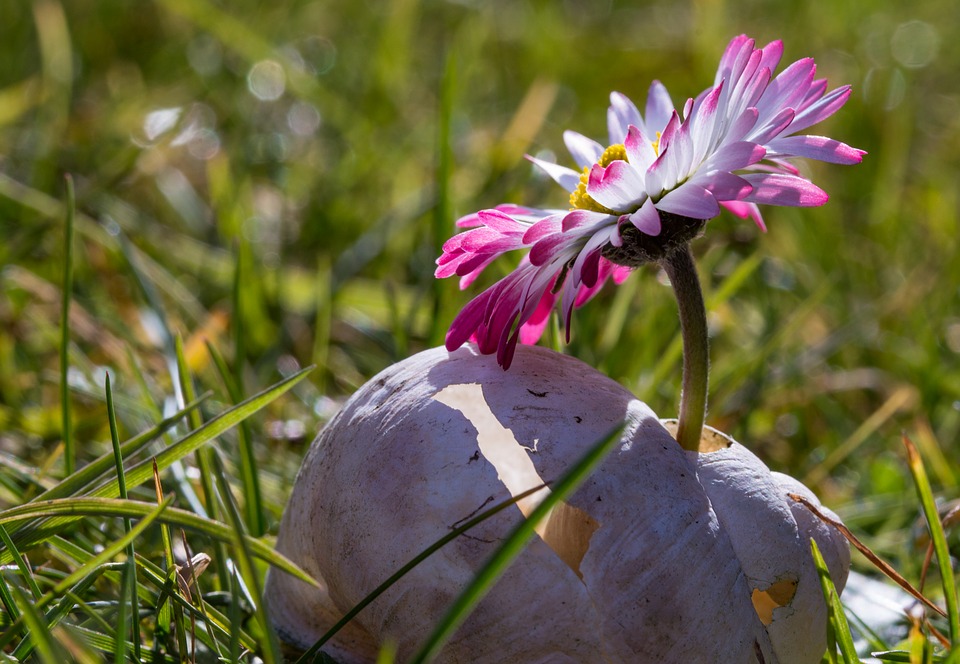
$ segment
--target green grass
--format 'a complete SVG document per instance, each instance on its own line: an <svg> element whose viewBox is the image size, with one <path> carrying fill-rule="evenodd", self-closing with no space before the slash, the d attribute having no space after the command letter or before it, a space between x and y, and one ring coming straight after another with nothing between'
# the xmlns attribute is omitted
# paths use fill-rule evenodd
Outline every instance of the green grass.
<svg viewBox="0 0 960 664"><path fill-rule="evenodd" d="M694 247L710 312L712 377L708 423L728 432L777 469L805 480L861 538L916 585L925 570L916 488L899 442L902 430L917 444L932 486L922 504L958 498L957 448L960 432L960 265L956 258L960 189L960 99L955 84L960 52L960 19L947 0L815 3L797 0L675 3L328 1L282 3L152 0L130 5L89 0L35 0L5 4L0 35L0 520L8 536L0 550L0 635L6 656L95 661L118 647L146 661L198 649L279 658L259 606L241 599L238 574L255 599L268 564L285 564L268 552L306 444L339 404L377 371L440 340L447 324L471 295L432 277L437 249L457 216L502 202L563 206L565 194L533 173L521 155L549 151L564 159L563 128L603 138L608 92L617 89L642 102L651 79L663 79L677 101L710 83L719 53L734 33L786 41L785 62L812 55L831 84L852 83L855 95L841 112L817 129L870 152L860 167L804 166L832 197L822 209L767 209L768 234L730 216L714 220ZM631 388L665 418L676 414L681 368L673 295L650 268L576 312L568 351ZM947 568L933 564L924 593L951 611L938 627L956 641L957 615ZM183 592L173 565L198 552L214 558L191 593ZM949 527L936 544L939 564L959 543ZM513 267L506 259L489 268L484 284ZM128 497L122 498L116 465L122 461ZM142 644L132 637L137 610ZM855 568L873 570L857 553Z"/></svg>

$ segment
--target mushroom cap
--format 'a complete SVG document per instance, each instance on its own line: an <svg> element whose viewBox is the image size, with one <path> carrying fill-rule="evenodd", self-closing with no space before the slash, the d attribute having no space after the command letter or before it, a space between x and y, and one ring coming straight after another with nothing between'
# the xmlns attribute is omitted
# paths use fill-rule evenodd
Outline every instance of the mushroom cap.
<svg viewBox="0 0 960 664"><path fill-rule="evenodd" d="M785 497L789 491L817 499L794 479L769 471L755 455L719 432L706 431L717 451L694 453L683 451L654 413L622 386L576 359L540 347L520 346L508 373L471 347L428 350L386 369L363 386L317 437L306 456L281 524L277 548L320 582L320 590L279 571L270 572L264 597L281 638L302 648L312 645L332 624L405 563L468 518L519 493L559 478L586 450L618 424L627 422L619 442L597 470L538 527L538 534L444 647L443 662L634 662L641 661L818 662L824 650L826 611L809 550L809 537L815 537L840 588L850 565L844 538ZM544 496L545 489L485 521L433 554L363 611L324 648L342 664L373 662L382 643L394 642L400 662L410 658L467 583L519 520Z"/></svg>

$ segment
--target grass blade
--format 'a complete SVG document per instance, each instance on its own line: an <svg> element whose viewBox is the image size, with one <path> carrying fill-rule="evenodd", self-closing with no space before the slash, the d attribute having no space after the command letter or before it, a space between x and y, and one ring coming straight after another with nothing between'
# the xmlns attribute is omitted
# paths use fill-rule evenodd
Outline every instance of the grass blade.
<svg viewBox="0 0 960 664"><path fill-rule="evenodd" d="M172 500L172 496L166 499L161 505L153 507L141 521L128 532L85 563L59 581L54 587L39 599L30 605L30 609L39 611L65 592L68 588L82 580L116 556L145 531L164 511ZM11 640L14 632L19 626L17 620L0 637L0 650ZM30 618L24 615L20 618L29 624ZM60 502L73 502L77 499L68 499ZM0 518L10 511L0 513ZM132 501L118 501L126 504ZM101 518L104 512L100 512Z"/></svg>
<svg viewBox="0 0 960 664"><path fill-rule="evenodd" d="M803 505L813 514L822 521L837 529L848 541L856 549L889 578L928 608L946 618L947 614L912 585L887 562L881 558L862 542L841 522L831 518L822 512L806 498L798 494L788 493L789 498Z"/></svg>
<svg viewBox="0 0 960 664"><path fill-rule="evenodd" d="M97 497L76 497L23 505L0 512L0 525L27 519L35 519L49 517L65 517L61 520L68 524L76 518L85 516L145 518L157 508L154 504L144 502ZM232 542L233 532L227 525L182 509L167 507L160 518L160 522L189 529L218 540L228 543ZM316 587L317 582L290 560L270 547L268 543L261 539L245 536L245 540L254 556ZM43 536L48 537L50 533L45 531Z"/></svg>
<svg viewBox="0 0 960 664"><path fill-rule="evenodd" d="M260 627L261 639L260 655L267 664L276 664L283 661L278 641L269 619L266 606L263 600L259 578L247 543L248 539L243 532L243 525L224 472L221 459L214 455L212 464L219 493L230 524L233 537L233 546L240 573L252 597ZM232 586L238 586L235 582Z"/></svg>
<svg viewBox="0 0 960 664"><path fill-rule="evenodd" d="M57 664L68 661L65 654L60 648L34 602L26 597L16 586L10 586L21 609L20 619L27 629L28 633L24 640L30 639L36 648L40 661L46 664Z"/></svg>
<svg viewBox="0 0 960 664"><path fill-rule="evenodd" d="M7 614L7 620L10 622L17 622L20 618L20 611L15 601L8 585L6 578L0 569L0 602Z"/></svg>
<svg viewBox="0 0 960 664"><path fill-rule="evenodd" d="M923 462L915 446L907 436L903 434L902 439L906 451L907 461L927 523L932 542L935 550L942 581L948 621L950 642L953 648L960 646L960 611L958 607L956 583L951 561L950 553L936 503Z"/></svg>
<svg viewBox="0 0 960 664"><path fill-rule="evenodd" d="M436 197L432 219L431 248L433 257L440 256L443 244L449 234L453 218L451 210L451 184L452 164L451 123L457 68L457 59L454 54L448 52L440 84L436 171L435 175ZM429 275L433 293L433 307L428 337L429 345L437 345L443 342L445 318L442 314L444 299L444 293L448 292L447 284Z"/></svg>
<svg viewBox="0 0 960 664"><path fill-rule="evenodd" d="M114 453L108 452L72 474L53 487L33 498L30 502L49 500L65 497L79 493L109 470L114 459ZM164 419L155 426L123 443L120 447L121 454L126 457L133 455L168 431L187 415L198 407L211 396L208 392L181 410L169 417Z"/></svg>
<svg viewBox="0 0 960 664"><path fill-rule="evenodd" d="M210 468L211 450L204 445L193 451L204 499L203 506L203 513L213 518L217 517L216 506L216 500ZM174 349L177 371L177 378L184 403L194 399L195 388L184 353L182 337L177 333L174 343ZM225 581L228 577L225 564L226 558L226 553L221 544L217 543L217 548L214 554L215 563L218 571L217 578ZM202 427L203 423L199 410L191 414L191 427L196 430Z"/></svg>
<svg viewBox="0 0 960 664"><path fill-rule="evenodd" d="M61 333L59 351L61 372L60 373L60 389L62 434L64 445L65 475L70 475L75 471L76 461L76 452L73 436L68 378L69 368L69 350L70 334L69 315L73 285L73 245L75 210L75 198L73 178L69 174L65 176L66 188L66 224L64 246L64 269L61 302Z"/></svg>
<svg viewBox="0 0 960 664"><path fill-rule="evenodd" d="M126 549L128 570L124 573L121 588L119 611L116 633L117 660L123 662L125 655L124 650L126 643L126 615L125 598L129 592L132 615L131 625L132 629L133 657L138 663L141 659L139 615L139 604L136 571L136 561L134 544L132 539ZM114 404L109 371L105 377L105 389L108 419L115 462L119 497L123 500L127 499L127 491ZM131 530L131 520L126 516L123 520L125 534Z"/></svg>
<svg viewBox="0 0 960 664"><path fill-rule="evenodd" d="M818 573L822 590L828 611L828 619L844 664L859 664L860 661L853 643L853 638L835 587L825 562L814 539L812 537L810 541L811 550Z"/></svg>
<svg viewBox="0 0 960 664"><path fill-rule="evenodd" d="M252 436L248 422L241 422L238 431L238 448L239 466L243 492L247 526L251 535L262 536L266 530L265 515ZM222 380L233 403L242 401L242 391L236 379L232 376L222 355L213 345L208 343L207 347Z"/></svg>
<svg viewBox="0 0 960 664"><path fill-rule="evenodd" d="M34 599L38 599L42 594L37 584L32 571L5 528L0 524L0 538L13 559L30 590Z"/></svg>
<svg viewBox="0 0 960 664"><path fill-rule="evenodd" d="M434 631L411 662L417 664L429 661L437 654L446 641L492 587L501 574L522 551L534 536L537 524L548 515L551 509L571 494L603 460L619 438L625 424L620 424L596 443L556 482L551 485L551 493L523 520L514 528L491 558L477 573L474 578L435 627Z"/></svg>
<svg viewBox="0 0 960 664"><path fill-rule="evenodd" d="M313 367L308 367L250 398L207 422L204 426L188 435L156 456L157 466L161 471L175 461L181 459L231 428L278 398L307 376ZM137 464L127 472L127 478L131 486L138 486L152 477L152 462L148 460ZM98 488L90 495L95 496L116 496L118 489L115 480Z"/></svg>

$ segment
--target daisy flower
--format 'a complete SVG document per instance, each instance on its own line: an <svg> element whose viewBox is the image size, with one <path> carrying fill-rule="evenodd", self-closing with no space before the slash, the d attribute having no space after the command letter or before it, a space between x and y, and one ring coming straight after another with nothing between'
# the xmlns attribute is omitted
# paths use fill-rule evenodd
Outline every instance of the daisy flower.
<svg viewBox="0 0 960 664"><path fill-rule="evenodd" d="M587 302L609 278L620 284L633 269L648 261L662 262L700 233L707 221L726 209L765 228L758 204L805 207L823 205L829 196L802 175L789 160L799 157L840 164L859 164L864 152L830 138L800 133L840 109L850 96L849 85L827 92L827 81L816 77L816 66L810 57L793 62L774 78L784 48L779 40L757 49L752 39L742 35L731 40L720 61L714 84L676 110L666 87L657 80L649 88L644 114L623 94L612 93L607 116L608 146L573 131L564 132L564 141L579 170L527 157L569 193L569 209L540 209L506 205L468 215L456 223L466 230L447 241L437 262L436 277L458 276L464 289L497 257L514 249L527 251L516 269L468 303L451 324L445 343L452 350L472 339L483 353L496 353L499 365L509 368L517 342L536 343L558 299L568 340L573 308Z"/></svg>

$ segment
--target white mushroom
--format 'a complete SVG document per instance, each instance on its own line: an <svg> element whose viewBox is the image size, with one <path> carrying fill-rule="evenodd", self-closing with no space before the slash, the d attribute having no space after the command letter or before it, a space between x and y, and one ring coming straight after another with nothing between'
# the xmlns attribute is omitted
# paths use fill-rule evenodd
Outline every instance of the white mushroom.
<svg viewBox="0 0 960 664"><path fill-rule="evenodd" d="M520 347L508 373L472 349L425 351L385 370L360 389L314 442L302 466L280 529L277 548L323 583L323 592L280 572L270 574L265 595L276 627L284 640L309 647L342 615L411 558L478 511L562 475L572 462L620 421L628 421L621 440L595 473L538 529L538 534L441 652L443 662L818 662L825 648L826 611L809 551L809 537L815 538L839 587L843 588L850 556L842 537L785 496L792 491L816 500L797 480L769 471L750 451L722 434L707 429L701 453L684 452L652 411L621 386L577 360L537 347ZM544 497L544 489L446 545L369 606L324 649L342 664L374 662L379 646L392 640L402 663L417 650L447 608L515 523Z"/></svg>

